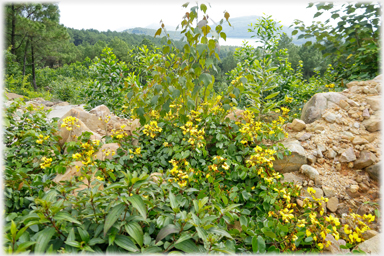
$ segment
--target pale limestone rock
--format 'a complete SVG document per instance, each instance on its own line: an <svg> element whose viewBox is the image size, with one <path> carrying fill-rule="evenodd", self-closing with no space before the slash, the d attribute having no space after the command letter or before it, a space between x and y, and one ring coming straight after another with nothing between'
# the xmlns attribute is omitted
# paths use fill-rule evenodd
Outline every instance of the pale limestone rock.
<svg viewBox="0 0 384 256"><path fill-rule="evenodd" d="M382 235L379 234L363 242L355 247L356 248L361 250L368 254L371 254L380 255L381 252L382 254L382 248L381 244L382 240L381 241Z"/></svg>
<svg viewBox="0 0 384 256"><path fill-rule="evenodd" d="M112 160L113 156L117 153L117 149L119 148L119 144L115 143L110 143L102 145L102 146L98 151L96 154L96 159L104 161L106 159Z"/></svg>
<svg viewBox="0 0 384 256"><path fill-rule="evenodd" d="M340 245L346 245L346 241L342 239L338 239L336 242L335 238L330 234L327 234L325 241L330 241L331 243L332 244L328 247L324 247L324 250L327 251L331 252L333 254L346 254L350 253L350 250L348 249L342 249L341 250Z"/></svg>
<svg viewBox="0 0 384 256"><path fill-rule="evenodd" d="M292 123L289 126L289 128L296 132L299 132L306 128L306 125L304 121L298 119L294 119Z"/></svg>
<svg viewBox="0 0 384 256"><path fill-rule="evenodd" d="M336 212L337 208L338 208L338 204L339 202L337 197L333 197L329 198L329 199L327 203L327 209L331 211L332 212Z"/></svg>
<svg viewBox="0 0 384 256"><path fill-rule="evenodd" d="M340 162L351 162L356 160L356 156L352 147L350 147L342 153L339 159Z"/></svg>
<svg viewBox="0 0 384 256"><path fill-rule="evenodd" d="M354 163L354 167L358 169L362 169L369 166L373 165L377 160L376 156L372 153L369 151L364 150L360 152L360 156Z"/></svg>
<svg viewBox="0 0 384 256"><path fill-rule="evenodd" d="M282 159L275 160L273 163L274 169L279 172L284 173L298 171L301 166L301 165L306 164L306 154L304 149L301 145L299 141L295 140L291 141L286 141L281 143L286 147L286 148L292 152L291 155L286 156Z"/></svg>
<svg viewBox="0 0 384 256"><path fill-rule="evenodd" d="M319 93L314 95L304 106L302 111L301 120L303 120L306 124L311 123L318 119L320 119L322 115L326 109L331 108L338 105L337 104L341 101L339 100L348 100L345 96L340 93L334 92L329 92L325 93Z"/></svg>

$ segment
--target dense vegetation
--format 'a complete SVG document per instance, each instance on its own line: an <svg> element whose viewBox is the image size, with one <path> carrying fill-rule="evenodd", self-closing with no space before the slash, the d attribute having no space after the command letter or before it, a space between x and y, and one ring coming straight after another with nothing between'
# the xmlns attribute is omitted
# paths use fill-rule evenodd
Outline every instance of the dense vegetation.
<svg viewBox="0 0 384 256"><path fill-rule="evenodd" d="M323 208L326 198L314 198L314 189L308 188L309 196L301 208L295 203L301 188L281 181L282 175L274 170L273 161L290 153L278 143L286 136L282 126L297 115L306 100L316 93L343 89L343 83L351 79L350 74L330 65L339 55L329 55L329 63L325 61L322 50L311 46L296 46L272 17L264 15L250 26L250 32L263 46L256 48L244 44L233 52L219 47L216 40L227 37L222 28L231 18L227 11L218 26L209 26L207 5L202 4L191 7L180 24L185 43L176 42L165 36L160 40L155 39L163 34L163 26L156 31L154 39L124 33L72 30L58 25L58 10L55 4L12 4L7 6L7 38L5 87L8 91L20 93L31 98L39 96L86 104L87 109L104 104L118 116L140 120L142 128L131 135L124 132L124 127L119 127L101 140L91 140L89 131L60 147L57 129L66 129L71 136L80 121L75 117L69 117L60 122L47 120L47 110L25 105L19 98L6 108L4 141L5 147L5 250L9 253L33 252L37 253L118 252L165 253L219 253L318 252L330 245L325 239L327 234L346 240L349 249L363 240L361 234L369 229L368 223L376 220L373 214L347 216L348 225L341 225L337 216L325 214ZM71 181L57 184L52 179L58 174L63 174L69 166L79 171ZM105 152L100 160L95 155L104 143L118 142L119 149L114 152ZM363 72L364 78L377 76L377 69L372 69L371 73ZM227 117L240 109L244 110L241 116ZM150 177L154 172L161 176Z"/></svg>

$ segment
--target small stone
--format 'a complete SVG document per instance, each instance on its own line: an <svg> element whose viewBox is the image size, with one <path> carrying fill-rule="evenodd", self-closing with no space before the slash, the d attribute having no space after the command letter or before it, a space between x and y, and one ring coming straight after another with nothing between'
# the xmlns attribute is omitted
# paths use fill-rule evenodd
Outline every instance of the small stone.
<svg viewBox="0 0 384 256"><path fill-rule="evenodd" d="M301 187L303 180L302 178L298 176L293 173L285 173L284 175L283 173L284 179L283 178L282 183L291 182L296 185L300 185Z"/></svg>
<svg viewBox="0 0 384 256"><path fill-rule="evenodd" d="M313 155L309 155L308 157L307 155L307 160L309 164L313 164L316 163L316 157Z"/></svg>
<svg viewBox="0 0 384 256"><path fill-rule="evenodd" d="M326 146L323 144L315 144L317 145L317 149L322 152L326 151Z"/></svg>
<svg viewBox="0 0 384 256"><path fill-rule="evenodd" d="M340 162L351 162L356 160L356 156L352 147L350 147L342 153L339 159Z"/></svg>
<svg viewBox="0 0 384 256"><path fill-rule="evenodd" d="M354 122L353 126L354 126L357 130L360 126L359 122Z"/></svg>
<svg viewBox="0 0 384 256"><path fill-rule="evenodd" d="M308 185L308 181L306 180L304 180L303 183L303 187L306 187Z"/></svg>
<svg viewBox="0 0 384 256"><path fill-rule="evenodd" d="M363 115L364 119L369 119L370 115L368 110L366 107L363 111L362 117Z"/></svg>
<svg viewBox="0 0 384 256"><path fill-rule="evenodd" d="M337 155L337 153L332 149L328 149L327 156L327 157L332 159L336 157Z"/></svg>
<svg viewBox="0 0 384 256"><path fill-rule="evenodd" d="M313 180L309 180L308 185L308 186L313 187L315 183L314 182Z"/></svg>
<svg viewBox="0 0 384 256"><path fill-rule="evenodd" d="M330 123L334 123L336 120L336 115L330 112L325 112L327 113L324 113L322 117L328 122Z"/></svg>
<svg viewBox="0 0 384 256"><path fill-rule="evenodd" d="M379 115L373 115L368 119L363 121L362 123L367 131L372 132L379 131L380 129L380 124L381 120Z"/></svg>
<svg viewBox="0 0 384 256"><path fill-rule="evenodd" d="M349 191L350 189L350 192L354 193L358 192L359 188L359 186L357 185L351 185Z"/></svg>
<svg viewBox="0 0 384 256"><path fill-rule="evenodd" d="M376 156L372 153L369 151L364 150L360 152L360 156L355 162L355 168L360 169L362 169L369 166L373 165L377 160Z"/></svg>
<svg viewBox="0 0 384 256"><path fill-rule="evenodd" d="M354 138L352 142L354 145L358 145L367 144L370 142L365 139L361 137L357 136L355 137Z"/></svg>
<svg viewBox="0 0 384 256"><path fill-rule="evenodd" d="M311 179L314 179L319 176L319 174L317 170L311 166L307 165L302 165L300 168L300 172L302 173Z"/></svg>
<svg viewBox="0 0 384 256"><path fill-rule="evenodd" d="M338 162L335 166L335 168L337 171L341 171L341 164L339 163Z"/></svg>
<svg viewBox="0 0 384 256"><path fill-rule="evenodd" d="M380 168L381 162L379 162L374 165L368 167L364 169L369 175L369 176L372 180L379 181L380 179Z"/></svg>
<svg viewBox="0 0 384 256"><path fill-rule="evenodd" d="M348 110L350 106L345 100L340 100L339 102L339 106L345 110Z"/></svg>
<svg viewBox="0 0 384 256"><path fill-rule="evenodd" d="M306 126L305 122L299 119L294 119L292 123L288 127L294 131L299 132L306 128Z"/></svg>
<svg viewBox="0 0 384 256"><path fill-rule="evenodd" d="M329 197L334 197L336 195L336 191L333 188L326 186L323 185L322 188L324 193L326 197L331 198Z"/></svg>
<svg viewBox="0 0 384 256"><path fill-rule="evenodd" d="M315 180L315 185L321 186L322 185L322 181L321 177L316 177Z"/></svg>
<svg viewBox="0 0 384 256"><path fill-rule="evenodd" d="M313 136L312 135L311 133L303 133L301 134L297 134L296 138L300 141L304 141L309 139Z"/></svg>
<svg viewBox="0 0 384 256"><path fill-rule="evenodd" d="M359 107L360 105L360 104L350 99L347 99L347 102L350 106L355 107Z"/></svg>
<svg viewBox="0 0 384 256"><path fill-rule="evenodd" d="M323 164L325 161L325 159L323 158L317 158L317 162L320 164Z"/></svg>
<svg viewBox="0 0 384 256"><path fill-rule="evenodd" d="M354 163L353 162L349 162L348 164L348 168L353 168L354 167Z"/></svg>
<svg viewBox="0 0 384 256"><path fill-rule="evenodd" d="M299 199L296 199L297 206L298 205L301 207L303 207L303 201Z"/></svg>
<svg viewBox="0 0 384 256"><path fill-rule="evenodd" d="M337 197L333 197L329 198L329 199L327 203L327 209L331 211L332 212L336 212L337 208L338 208L338 204L339 202Z"/></svg>
<svg viewBox="0 0 384 256"><path fill-rule="evenodd" d="M377 231L373 230L368 230L363 233L362 234L363 239L366 240L367 240L379 234Z"/></svg>
<svg viewBox="0 0 384 256"><path fill-rule="evenodd" d="M359 183L360 191L363 193L367 192L369 189L369 187L363 183Z"/></svg>

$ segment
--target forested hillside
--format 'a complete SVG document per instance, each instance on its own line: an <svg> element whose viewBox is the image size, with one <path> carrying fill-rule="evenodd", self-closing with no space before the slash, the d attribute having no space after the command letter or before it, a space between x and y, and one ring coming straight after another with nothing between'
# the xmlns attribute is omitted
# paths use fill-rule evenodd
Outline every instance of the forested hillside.
<svg viewBox="0 0 384 256"><path fill-rule="evenodd" d="M164 24L160 24L153 37L125 32L72 29L59 24L60 12L57 4L10 3L5 6L4 86L6 99L3 107L4 119L4 235L3 246L6 253L181 253L206 254L325 253L376 252L381 224L379 171L381 154L379 149L381 76L379 76L381 41L381 5L374 3L347 3L338 8L331 3L310 3L308 8L317 8L316 17L323 15L329 19L324 23L313 22L310 26L297 19L289 35L274 18L266 14L248 24L248 35L258 42L258 48L244 43L241 47L220 46L219 40L226 40L234 24L245 26L246 19L231 20L230 12L224 11L222 19L214 23L209 20L210 7L203 3L185 3L180 28L183 40L173 40L167 33ZM305 44L294 44L295 35Z"/></svg>

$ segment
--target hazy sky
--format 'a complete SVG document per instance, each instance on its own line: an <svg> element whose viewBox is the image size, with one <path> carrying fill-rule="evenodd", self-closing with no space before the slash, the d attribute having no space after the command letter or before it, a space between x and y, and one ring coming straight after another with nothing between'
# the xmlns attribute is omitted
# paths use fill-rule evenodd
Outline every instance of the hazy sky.
<svg viewBox="0 0 384 256"><path fill-rule="evenodd" d="M153 23L158 24L162 19L166 25L176 27L181 21L184 13L197 2L191 1L187 9L181 6L188 1L174 0L132 0L118 1L114 0L108 1L81 1L65 0L59 1L60 15L60 23L68 27L78 29L96 29L100 31L115 30L119 31L126 28L141 27L145 27ZM299 19L304 21L307 25L311 23L314 13L316 13L316 8L306 8L310 1L281 1L271 0L267 1L253 0L210 0L211 8L208 8L208 15L217 23L223 16L224 10L228 11L231 17L268 14L278 21L285 25L291 25L294 19ZM203 3L207 4L209 1L199 1L199 4ZM321 15L318 19L322 18Z"/></svg>

